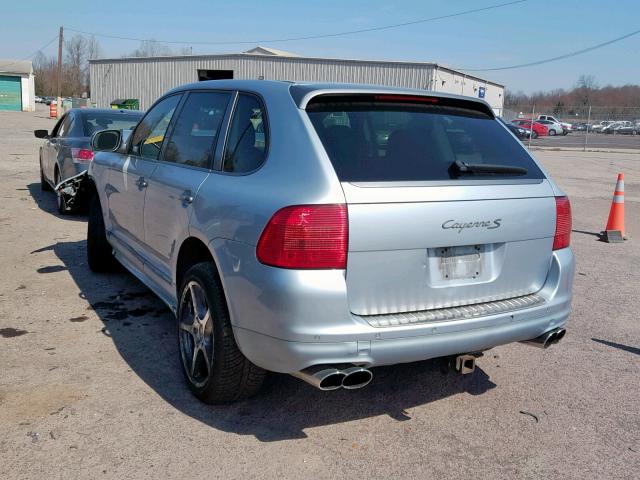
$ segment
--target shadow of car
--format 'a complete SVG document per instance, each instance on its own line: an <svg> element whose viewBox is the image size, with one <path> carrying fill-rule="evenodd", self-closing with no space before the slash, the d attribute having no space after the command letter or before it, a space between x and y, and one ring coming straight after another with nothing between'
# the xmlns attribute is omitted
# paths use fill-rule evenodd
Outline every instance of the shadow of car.
<svg viewBox="0 0 640 480"><path fill-rule="evenodd" d="M179 363L176 320L170 311L156 296L134 277L128 273L94 274L87 268L84 256L87 241L54 242L33 252L53 251L65 266L80 291L79 295L87 301L104 326L97 334L109 336L118 352L134 372L163 399L179 411L213 428L242 435L252 435L260 441L266 442L307 437L304 429L384 415L400 421L411 419L406 410L464 392L474 395L480 395L495 387L487 374L477 367L473 375L444 374L439 360L432 360L373 369L375 374L373 382L365 389L323 392L291 376L271 373L264 388L258 396L230 405L205 405L192 396L184 381Z"/></svg>

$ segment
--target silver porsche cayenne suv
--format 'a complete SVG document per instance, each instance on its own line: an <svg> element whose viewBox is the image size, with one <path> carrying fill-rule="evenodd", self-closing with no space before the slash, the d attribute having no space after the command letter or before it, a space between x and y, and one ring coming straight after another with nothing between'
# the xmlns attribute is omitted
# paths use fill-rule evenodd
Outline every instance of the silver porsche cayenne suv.
<svg viewBox="0 0 640 480"><path fill-rule="evenodd" d="M360 388L372 379L371 367L443 357L453 360L464 373L484 350L514 341L545 347L561 340L571 305L574 258L570 247L571 213L569 200L513 135L495 117L490 107L482 100L430 92L368 86L232 80L200 82L173 89L157 101L132 131L105 130L92 137L96 154L88 173L92 193L87 244L89 267L95 271L107 271L117 260L151 289L175 312L181 364L188 384L197 397L208 403L231 402L256 393L267 370L292 374L324 390Z"/></svg>

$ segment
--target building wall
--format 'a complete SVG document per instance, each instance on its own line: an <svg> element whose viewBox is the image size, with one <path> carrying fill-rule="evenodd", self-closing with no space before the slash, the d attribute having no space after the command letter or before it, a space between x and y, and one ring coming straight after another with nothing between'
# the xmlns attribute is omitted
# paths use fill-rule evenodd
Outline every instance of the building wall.
<svg viewBox="0 0 640 480"><path fill-rule="evenodd" d="M34 75L32 74L30 75L21 75L21 83L22 105L22 111L35 111L35 88Z"/></svg>
<svg viewBox="0 0 640 480"><path fill-rule="evenodd" d="M319 59L240 54L236 55L176 57L135 59L101 60L91 62L90 67L92 102L103 108L116 98L136 98L140 100L140 107L145 110L160 96L171 88L198 80L197 70L233 70L235 79L259 79L326 82L339 82L373 84L422 89L434 89L449 92L448 88L456 89L455 79L445 82L444 89L435 81L434 65L430 64ZM464 94L471 95L473 88L468 78ZM496 104L490 103L495 108L502 109L502 98L496 96ZM502 87L486 88L488 92ZM445 70L439 70L441 77Z"/></svg>
<svg viewBox="0 0 640 480"><path fill-rule="evenodd" d="M435 76L435 90L443 92L480 98L480 89L484 87L484 100L491 105L496 115L501 116L502 114L504 98L504 87L473 77L469 77L460 72L456 72L448 69L437 68L434 72Z"/></svg>

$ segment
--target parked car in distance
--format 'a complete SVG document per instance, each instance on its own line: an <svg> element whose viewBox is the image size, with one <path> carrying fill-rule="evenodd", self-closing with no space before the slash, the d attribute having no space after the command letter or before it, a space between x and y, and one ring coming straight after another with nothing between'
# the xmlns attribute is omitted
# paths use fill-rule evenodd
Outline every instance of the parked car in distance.
<svg viewBox="0 0 640 480"><path fill-rule="evenodd" d="M526 150L496 119L488 103L467 97L386 87L220 79L189 84L167 92L147 112L130 135L116 129L98 132L91 142L97 153L87 173L88 188L94 193L90 204L87 240L88 265L94 272L106 271L118 260L161 298L176 315L179 357L187 384L199 399L211 403L231 402L256 393L267 370L291 374L323 390L363 388L372 379L371 367L449 356L471 371L477 353L505 343L522 341L546 348L562 339L570 309L574 259L570 246L571 218L569 200Z"/></svg>
<svg viewBox="0 0 640 480"><path fill-rule="evenodd" d="M601 133L606 134L613 134L615 129L616 129L624 123L620 121L615 121L609 123L602 128Z"/></svg>
<svg viewBox="0 0 640 480"><path fill-rule="evenodd" d="M547 126L542 124L537 121L533 121L533 126L530 119L515 119L510 122L516 125L527 129L531 129L535 132L537 136L547 136L549 132Z"/></svg>
<svg viewBox="0 0 640 480"><path fill-rule="evenodd" d="M515 135L520 140L528 139L530 135L534 139L538 137L537 133L534 131L533 133L530 129L515 125L514 124L505 122L502 118L497 117L497 121L498 120Z"/></svg>
<svg viewBox="0 0 640 480"><path fill-rule="evenodd" d="M42 190L48 191L53 189L63 181L86 170L89 163L93 158L90 140L92 135L97 131L111 128L124 129L132 129L142 116L142 112L129 110L87 109L70 109L58 121L51 132L44 130L34 130L35 137L45 140L39 151L40 174ZM57 203L59 213L64 214L68 213L80 205L68 205L64 198L56 188Z"/></svg>
<svg viewBox="0 0 640 480"><path fill-rule="evenodd" d="M35 96L35 103L44 103L44 99L43 98L39 96Z"/></svg>
<svg viewBox="0 0 640 480"><path fill-rule="evenodd" d="M594 133L602 133L603 129L614 122L612 121L602 121L596 124L595 124L591 127L590 131Z"/></svg>
<svg viewBox="0 0 640 480"><path fill-rule="evenodd" d="M582 131L580 132L587 131L587 130L591 131L591 125L588 124L583 122L579 122L581 123L576 123L572 124L572 130L575 131Z"/></svg>
<svg viewBox="0 0 640 480"><path fill-rule="evenodd" d="M537 123L541 124L547 127L549 137L550 136L561 135L565 135L568 133L564 126L559 123L554 122L549 120L538 120Z"/></svg>
<svg viewBox="0 0 640 480"><path fill-rule="evenodd" d="M615 123L612 131L607 131L606 133L620 134L637 135L640 130L638 125L629 121L623 121Z"/></svg>
<svg viewBox="0 0 640 480"><path fill-rule="evenodd" d="M567 122L563 122L556 118L556 117L549 115L539 115L538 120L546 120L561 125L568 131L572 130L572 123Z"/></svg>

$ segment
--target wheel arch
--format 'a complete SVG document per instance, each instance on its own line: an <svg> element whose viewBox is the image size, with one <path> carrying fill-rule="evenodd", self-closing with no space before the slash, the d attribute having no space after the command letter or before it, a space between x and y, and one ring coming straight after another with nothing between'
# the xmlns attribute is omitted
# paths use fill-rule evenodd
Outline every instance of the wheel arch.
<svg viewBox="0 0 640 480"><path fill-rule="evenodd" d="M198 263L205 262L212 262L220 284L224 291L220 277L219 269L213 253L202 239L197 236L189 236L183 240L179 248L174 269L174 273L176 293L176 299L179 303L181 284L185 274L189 268Z"/></svg>

